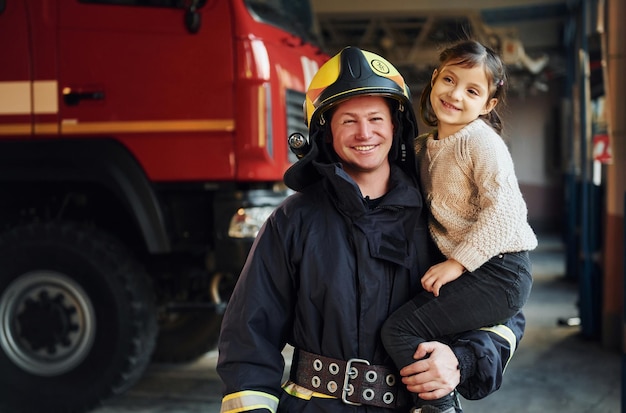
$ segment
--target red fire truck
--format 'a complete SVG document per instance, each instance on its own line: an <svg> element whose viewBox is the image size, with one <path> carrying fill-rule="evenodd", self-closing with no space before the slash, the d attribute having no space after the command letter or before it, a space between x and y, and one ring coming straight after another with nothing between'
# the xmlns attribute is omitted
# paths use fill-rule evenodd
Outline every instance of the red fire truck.
<svg viewBox="0 0 626 413"><path fill-rule="evenodd" d="M224 307L256 233L267 215L287 194L281 175L295 158L287 149L287 136L294 132L306 133L301 109L307 84L319 66L327 59L312 39L312 15L308 0L0 0L0 255L0 411L85 412L105 398L125 391L139 379L150 360L190 361L215 347Z"/></svg>

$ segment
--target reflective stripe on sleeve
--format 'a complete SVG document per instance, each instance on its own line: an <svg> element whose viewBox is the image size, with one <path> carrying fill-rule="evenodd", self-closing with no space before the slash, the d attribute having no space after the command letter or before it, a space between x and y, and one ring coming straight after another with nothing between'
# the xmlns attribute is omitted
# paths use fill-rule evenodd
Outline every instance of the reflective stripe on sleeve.
<svg viewBox="0 0 626 413"><path fill-rule="evenodd" d="M222 403L220 413L235 413L259 409L266 409L272 413L275 413L277 409L279 400L275 396L265 393L257 391L250 391L249 390L230 394L225 396L222 400Z"/></svg>
<svg viewBox="0 0 626 413"><path fill-rule="evenodd" d="M335 397L317 392L313 391L298 385L288 380L283 386L283 390L292 396L305 400L309 400L313 397L326 398L335 398Z"/></svg>
<svg viewBox="0 0 626 413"><path fill-rule="evenodd" d="M511 329L504 325L495 325L497 326L486 327L479 329L486 331L491 332L499 336L505 340L509 343L509 355L507 359L503 370L504 370L510 361L514 353L515 353L517 340L515 335Z"/></svg>

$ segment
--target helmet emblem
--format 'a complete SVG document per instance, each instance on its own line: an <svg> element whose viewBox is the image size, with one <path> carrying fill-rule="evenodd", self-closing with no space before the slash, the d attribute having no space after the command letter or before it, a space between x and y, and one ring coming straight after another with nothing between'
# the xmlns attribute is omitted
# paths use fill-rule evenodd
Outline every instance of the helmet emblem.
<svg viewBox="0 0 626 413"><path fill-rule="evenodd" d="M386 64L382 61L377 59L373 59L370 63L373 69L385 75L390 73L390 69L387 64Z"/></svg>

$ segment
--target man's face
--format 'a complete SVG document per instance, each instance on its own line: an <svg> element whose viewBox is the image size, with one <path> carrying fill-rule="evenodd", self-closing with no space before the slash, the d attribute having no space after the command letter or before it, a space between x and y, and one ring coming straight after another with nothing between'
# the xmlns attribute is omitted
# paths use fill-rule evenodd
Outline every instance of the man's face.
<svg viewBox="0 0 626 413"><path fill-rule="evenodd" d="M378 96L357 96L339 104L334 111L331 122L332 141L334 150L341 160L346 172L352 176L364 174L380 173L388 176L389 172L388 154L391 148L393 140L393 128L391 112L389 105L385 98Z"/></svg>

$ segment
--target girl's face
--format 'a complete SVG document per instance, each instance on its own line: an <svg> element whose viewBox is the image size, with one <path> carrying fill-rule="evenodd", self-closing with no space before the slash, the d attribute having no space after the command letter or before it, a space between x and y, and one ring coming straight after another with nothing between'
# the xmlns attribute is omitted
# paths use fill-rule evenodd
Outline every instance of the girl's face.
<svg viewBox="0 0 626 413"><path fill-rule="evenodd" d="M430 102L438 121L438 134L440 139L452 135L480 116L489 113L497 103L497 98L490 98L489 83L485 70L483 66L466 67L457 65L444 65L440 71L435 70L432 77L432 90L430 96Z"/></svg>

